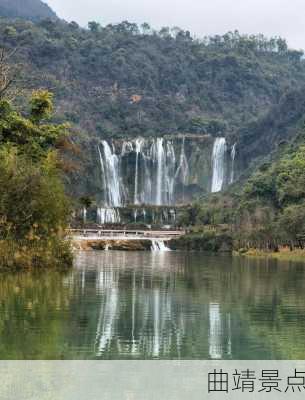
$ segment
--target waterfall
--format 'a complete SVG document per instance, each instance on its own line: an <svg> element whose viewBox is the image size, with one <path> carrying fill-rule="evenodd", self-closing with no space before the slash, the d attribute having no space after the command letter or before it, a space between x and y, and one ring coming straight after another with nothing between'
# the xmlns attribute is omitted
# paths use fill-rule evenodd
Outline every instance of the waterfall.
<svg viewBox="0 0 305 400"><path fill-rule="evenodd" d="M171 223L176 223L176 211L173 209L171 209L170 212L170 217Z"/></svg>
<svg viewBox="0 0 305 400"><path fill-rule="evenodd" d="M111 208L123 206L128 203L136 205L144 204L151 205L174 205L176 200L176 193L177 187L184 187L187 182L189 174L189 167L187 157L185 151L185 139L181 140L181 145L180 156L176 157L179 142L174 144L173 140L162 138L145 139L140 137L133 140L123 142L121 146L121 151L112 144L103 140L98 148L102 177L103 191L104 195L103 206ZM132 153L135 154L135 166L133 167L128 158ZM133 169L132 174L134 177L134 187L131 189L130 172L131 165ZM127 168L123 170L123 166Z"/></svg>
<svg viewBox="0 0 305 400"><path fill-rule="evenodd" d="M124 141L122 147L121 156L122 158L125 154L129 154L128 153L133 151L133 143L130 141Z"/></svg>
<svg viewBox="0 0 305 400"><path fill-rule="evenodd" d="M134 204L140 204L140 200L138 197L139 178L139 156L141 152L142 148L143 140L142 138L138 138L135 143L136 145L136 158L135 177L135 189L134 200Z"/></svg>
<svg viewBox="0 0 305 400"><path fill-rule="evenodd" d="M109 224L117 224L121 222L120 212L118 209L112 208L98 208L97 211L97 218L98 222L100 225Z"/></svg>
<svg viewBox="0 0 305 400"><path fill-rule="evenodd" d="M237 143L235 143L232 147L231 152L231 156L232 166L230 180L230 184L234 183L234 167L236 155L236 149Z"/></svg>
<svg viewBox="0 0 305 400"><path fill-rule="evenodd" d="M153 164L156 168L156 178L155 182L156 194L155 199L150 199L148 203L156 205L167 205L174 204L174 195L176 180L177 175L175 170L176 166L176 159L174 146L172 141L166 141L162 138L157 138L152 145L150 153Z"/></svg>
<svg viewBox="0 0 305 400"><path fill-rule="evenodd" d="M213 171L212 182L211 192L213 193L220 192L223 188L225 177L225 155L227 146L226 145L226 138L216 138L214 144L212 158Z"/></svg>
<svg viewBox="0 0 305 400"><path fill-rule="evenodd" d="M101 154L100 146L98 146L99 162L100 160L101 171L103 184L103 188L104 196L107 197L108 197L107 195L108 191L107 187L106 176L105 170L102 153ZM107 202L107 198L105 198L105 203Z"/></svg>
<svg viewBox="0 0 305 400"><path fill-rule="evenodd" d="M86 223L87 221L87 210L84 206L83 211L83 222Z"/></svg>
<svg viewBox="0 0 305 400"><path fill-rule="evenodd" d="M176 159L174 146L172 141L168 141L167 143L166 158L165 179L166 187L165 193L166 191L166 197L163 202L162 204L165 204L170 205L175 203L174 195L176 179L176 175L175 171L176 165ZM182 147L184 148L184 142Z"/></svg>
<svg viewBox="0 0 305 400"><path fill-rule="evenodd" d="M138 211L136 208L134 211L134 222L137 223Z"/></svg>
<svg viewBox="0 0 305 400"><path fill-rule="evenodd" d="M103 156L100 157L101 161L102 170L104 173L105 185L106 193L106 197L105 201L108 206L117 207L122 206L122 194L121 185L120 162L119 157L116 155L114 146L112 150L106 140L102 140L103 152Z"/></svg>
<svg viewBox="0 0 305 400"><path fill-rule="evenodd" d="M189 176L189 167L187 158L185 152L185 137L183 137L182 147L181 149L180 160L178 168L175 175L175 182L180 177L183 184L183 186L185 186L187 181L187 177ZM183 194L183 202L184 200L184 192Z"/></svg>
<svg viewBox="0 0 305 400"><path fill-rule="evenodd" d="M151 250L155 252L163 252L170 251L170 250L165 244L163 240L158 239L152 239L151 241L152 243Z"/></svg>
<svg viewBox="0 0 305 400"><path fill-rule="evenodd" d="M181 152L180 156L180 160L178 168L175 175L175 179L179 178L180 175L183 184L186 184L186 181L189 174L189 170L188 161L185 152L185 137L183 137Z"/></svg>
<svg viewBox="0 0 305 400"><path fill-rule="evenodd" d="M156 155L157 170L156 191L156 199L155 204L158 205L162 205L163 186L162 184L164 177L164 161L165 155L163 145L164 138L158 138L156 142L156 145L154 150Z"/></svg>
<svg viewBox="0 0 305 400"><path fill-rule="evenodd" d="M153 194L152 175L151 171L150 164L151 159L150 159L149 155L145 155L143 152L142 157L143 155L144 167L144 180L145 184L143 190L143 196L142 194L143 199L143 203L148 204L153 204Z"/></svg>

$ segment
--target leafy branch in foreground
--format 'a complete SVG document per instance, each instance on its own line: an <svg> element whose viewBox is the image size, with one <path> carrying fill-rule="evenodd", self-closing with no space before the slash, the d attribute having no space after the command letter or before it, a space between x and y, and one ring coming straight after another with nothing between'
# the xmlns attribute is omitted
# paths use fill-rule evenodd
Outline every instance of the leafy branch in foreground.
<svg viewBox="0 0 305 400"><path fill-rule="evenodd" d="M67 264L71 264L72 257L70 248L64 237L64 231L69 221L70 211L70 202L66 195L61 177L60 162L57 149L68 136L68 126L64 124L58 125L47 122L52 117L53 107L53 95L45 90L33 91L30 101L28 115L24 115L17 111L6 98L0 100L0 184L1 188L0 197L0 267L25 267Z"/></svg>

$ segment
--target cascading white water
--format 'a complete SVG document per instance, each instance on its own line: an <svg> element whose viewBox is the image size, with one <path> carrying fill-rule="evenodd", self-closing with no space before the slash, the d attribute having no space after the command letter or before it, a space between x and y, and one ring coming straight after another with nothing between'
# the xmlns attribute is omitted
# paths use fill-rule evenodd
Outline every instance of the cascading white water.
<svg viewBox="0 0 305 400"><path fill-rule="evenodd" d="M165 159L165 155L163 145L164 138L158 138L155 143L155 146L153 151L154 153L154 161L156 161L157 167L156 191L156 195L155 204L158 205L162 205L163 186L162 183L165 177L164 174Z"/></svg>
<svg viewBox="0 0 305 400"><path fill-rule="evenodd" d="M189 176L189 167L187 158L185 152L185 137L183 137L183 139L180 157L179 165L177 170L175 176L174 180L177 181L180 177L180 179L184 186L186 185L188 176ZM183 193L183 202L184 200L184 191Z"/></svg>
<svg viewBox="0 0 305 400"><path fill-rule="evenodd" d="M105 205L107 202L108 194L108 190L107 186L106 177L105 168L102 154L100 148L100 146L98 146L98 151L100 163L101 169L101 173L103 184L103 190L105 198Z"/></svg>
<svg viewBox="0 0 305 400"><path fill-rule="evenodd" d="M184 200L184 188L188 183L190 172L187 156L185 150L185 139L184 137L174 142L170 139L162 138L145 139L140 137L138 138L121 143L109 142L103 140L98 148L102 177L103 191L104 195L102 203L103 207L111 209L117 207L121 207L127 204L142 205L173 205L178 201ZM128 158L134 152L136 156L134 168ZM132 188L130 177L132 172L134 175L134 187ZM177 192L178 186L183 192ZM181 139L181 145L178 143Z"/></svg>
<svg viewBox="0 0 305 400"><path fill-rule="evenodd" d="M151 250L155 252L162 252L171 251L165 244L163 240L158 239L152 239L151 241L152 243Z"/></svg>
<svg viewBox="0 0 305 400"><path fill-rule="evenodd" d="M185 184L186 184L187 178L189 174L189 167L187 158L185 152L185 137L183 137L182 145L181 150L179 165L175 175L175 179L181 177L182 183Z"/></svg>
<svg viewBox="0 0 305 400"><path fill-rule="evenodd" d="M155 180L156 194L154 199L152 195L150 199L146 198L147 204L162 205L167 205L174 204L174 195L176 182L179 177L176 172L176 159L174 146L172 141L166 141L162 138L157 138L153 143L150 152L150 158L152 162L156 169L156 178Z"/></svg>
<svg viewBox="0 0 305 400"><path fill-rule="evenodd" d="M163 203L161 204L165 204L169 205L174 204L175 201L174 196L176 180L176 159L174 146L172 141L168 141L166 145L166 157L165 180L165 199L163 199ZM184 143L182 147L184 148Z"/></svg>
<svg viewBox="0 0 305 400"><path fill-rule="evenodd" d="M142 138L137 138L135 142L136 159L135 176L135 189L134 200L134 204L140 204L140 200L138 196L139 178L139 156L141 153L142 148L143 140Z"/></svg>
<svg viewBox="0 0 305 400"><path fill-rule="evenodd" d="M175 190L178 184L186 185L189 169L187 158L185 152L185 142L184 137L182 141L180 157L178 165L173 141L162 138L151 139L137 138L136 140L123 142L121 150L116 149L105 141L101 142L102 146L98 148L103 181L104 199L104 205L111 208L121 206L126 202L131 201L132 204L138 205L142 204L157 205L171 205L175 204ZM125 177L122 168L122 159L134 151L136 155L134 182L134 192L131 200L128 188L130 184L124 183Z"/></svg>
<svg viewBox="0 0 305 400"><path fill-rule="evenodd" d="M120 212L118 209L112 208L98 208L97 211L97 215L98 223L102 225L109 224L117 224L121 222Z"/></svg>
<svg viewBox="0 0 305 400"><path fill-rule="evenodd" d="M84 206L83 211L83 222L86 223L87 221L87 210Z"/></svg>
<svg viewBox="0 0 305 400"><path fill-rule="evenodd" d="M225 176L225 155L227 147L226 144L226 139L221 137L215 139L213 150L212 159L213 171L211 191L213 193L220 192L224 186Z"/></svg>
<svg viewBox="0 0 305 400"><path fill-rule="evenodd" d="M134 211L134 221L136 224L138 216L138 211L136 208Z"/></svg>
<svg viewBox="0 0 305 400"><path fill-rule="evenodd" d="M102 170L104 173L106 196L105 203L110 207L117 207L121 206L123 202L122 199L121 178L120 169L120 163L119 156L115 154L115 149L110 147L106 140L102 140L103 152L103 157L100 151L101 159Z"/></svg>
<svg viewBox="0 0 305 400"><path fill-rule="evenodd" d="M133 143L130 141L125 142L124 140L122 147L121 154L121 156L122 158L125 154L129 154L128 153L133 151Z"/></svg>
<svg viewBox="0 0 305 400"><path fill-rule="evenodd" d="M230 184L234 183L234 176L235 172L234 170L236 154L236 149L237 143L236 143L232 146L231 153L231 158L232 166L230 180Z"/></svg>
<svg viewBox="0 0 305 400"><path fill-rule="evenodd" d="M176 211L173 209L171 209L169 215L170 213L170 222L175 223L176 221Z"/></svg>

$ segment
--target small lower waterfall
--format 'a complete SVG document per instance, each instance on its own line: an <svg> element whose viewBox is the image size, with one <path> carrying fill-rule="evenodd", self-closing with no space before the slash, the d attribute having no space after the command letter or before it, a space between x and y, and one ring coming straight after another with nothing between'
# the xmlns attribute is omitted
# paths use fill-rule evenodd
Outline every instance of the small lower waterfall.
<svg viewBox="0 0 305 400"><path fill-rule="evenodd" d="M119 210L114 208L98 208L97 211L97 221L100 225L111 224L117 224L121 222L121 219Z"/></svg>
<svg viewBox="0 0 305 400"><path fill-rule="evenodd" d="M231 153L231 159L232 165L231 169L230 184L234 183L234 176L235 172L234 170L236 154L236 149L237 143L236 143L232 146Z"/></svg>
<svg viewBox="0 0 305 400"><path fill-rule="evenodd" d="M160 252L171 251L165 244L163 240L157 239L152 239L151 241L152 243L151 250L155 252Z"/></svg>
<svg viewBox="0 0 305 400"><path fill-rule="evenodd" d="M138 215L138 211L136 208L134 211L134 222L137 223Z"/></svg>
<svg viewBox="0 0 305 400"><path fill-rule="evenodd" d="M87 210L84 206L83 211L83 222L86 223L87 221Z"/></svg>
<svg viewBox="0 0 305 400"><path fill-rule="evenodd" d="M211 191L213 193L220 192L223 188L225 180L225 156L227 148L226 142L226 138L220 137L222 138L216 138L214 144L212 158L213 171Z"/></svg>

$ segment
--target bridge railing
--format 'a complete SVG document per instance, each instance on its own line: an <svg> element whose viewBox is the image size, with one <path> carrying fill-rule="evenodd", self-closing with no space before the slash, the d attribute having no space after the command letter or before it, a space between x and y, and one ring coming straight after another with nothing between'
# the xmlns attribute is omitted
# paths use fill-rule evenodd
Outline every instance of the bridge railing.
<svg viewBox="0 0 305 400"><path fill-rule="evenodd" d="M71 237L79 236L84 238L97 237L124 237L129 238L127 237L152 238L172 238L179 237L185 235L186 231L154 231L132 230L113 230L91 229L67 229L67 235Z"/></svg>

